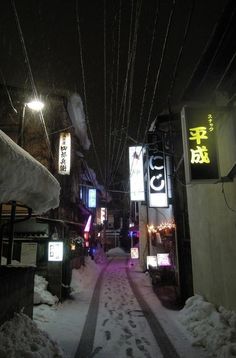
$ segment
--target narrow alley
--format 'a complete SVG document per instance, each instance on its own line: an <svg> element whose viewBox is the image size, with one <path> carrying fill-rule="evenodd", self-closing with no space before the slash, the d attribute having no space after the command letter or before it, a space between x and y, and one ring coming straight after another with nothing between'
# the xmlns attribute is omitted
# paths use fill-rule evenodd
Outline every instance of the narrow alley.
<svg viewBox="0 0 236 358"><path fill-rule="evenodd" d="M134 284L130 272L127 259L119 257L110 261L108 265L104 268L97 282L87 318L78 349L75 357L108 357L116 352L116 357L171 357L179 357L164 331ZM100 305L99 302L99 292L100 294ZM97 325L94 324L97 319Z"/></svg>
<svg viewBox="0 0 236 358"><path fill-rule="evenodd" d="M185 358L206 358L204 351L198 347L192 347L190 341L183 332L177 318L179 311L167 309L163 306L153 290L149 274L141 271L137 260L132 260L125 255L110 257L104 263L98 264L89 258L84 269L73 270L72 287L73 287L72 298L59 305L56 310L51 310L45 305L35 306L34 311L34 319L42 330L47 331L63 350L65 358L90 358L94 357L107 358L113 355L118 358L123 358L127 357L140 358L146 357L153 358L163 357L168 358L176 357Z"/></svg>

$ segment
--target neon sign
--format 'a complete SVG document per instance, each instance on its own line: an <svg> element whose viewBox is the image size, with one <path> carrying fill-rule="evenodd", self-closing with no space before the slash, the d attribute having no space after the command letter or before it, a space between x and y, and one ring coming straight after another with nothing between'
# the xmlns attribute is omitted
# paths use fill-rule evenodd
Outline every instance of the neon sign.
<svg viewBox="0 0 236 358"><path fill-rule="evenodd" d="M219 178L216 143L215 132L215 113L207 108L199 108L183 107L181 114L184 147L185 169L187 182L194 181L210 180Z"/></svg>
<svg viewBox="0 0 236 358"><path fill-rule="evenodd" d="M154 151L149 148L149 167L148 171L149 175L149 207L167 207L168 205L167 185L166 170L165 157L162 151Z"/></svg>
<svg viewBox="0 0 236 358"><path fill-rule="evenodd" d="M96 208L96 189L93 189L89 188L88 191L88 207L91 208Z"/></svg>

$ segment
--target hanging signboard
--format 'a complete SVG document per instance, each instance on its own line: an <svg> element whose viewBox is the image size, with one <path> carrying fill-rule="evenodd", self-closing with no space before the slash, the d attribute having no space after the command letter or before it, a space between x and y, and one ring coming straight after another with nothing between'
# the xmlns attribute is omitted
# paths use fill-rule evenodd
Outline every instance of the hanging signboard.
<svg viewBox="0 0 236 358"><path fill-rule="evenodd" d="M148 177L149 201L149 207L168 207L168 193L167 184L166 169L165 156L163 151L153 150L155 149L149 149L149 154Z"/></svg>
<svg viewBox="0 0 236 358"><path fill-rule="evenodd" d="M131 146L133 147L129 147L129 158L130 180L130 200L133 201L144 201L145 199L144 184L143 161L143 154L144 148L141 146Z"/></svg>
<svg viewBox="0 0 236 358"><path fill-rule="evenodd" d="M207 108L196 107L186 107L181 110L181 117L183 138L184 154L185 164L186 182L188 183L192 181L198 182L211 181L219 178L218 162L217 158L216 133L215 113Z"/></svg>
<svg viewBox="0 0 236 358"><path fill-rule="evenodd" d="M96 189L89 188L88 191L88 207L91 208L96 208Z"/></svg>
<svg viewBox="0 0 236 358"><path fill-rule="evenodd" d="M101 224L104 224L107 219L107 208L103 207L101 207L100 218Z"/></svg>
<svg viewBox="0 0 236 358"><path fill-rule="evenodd" d="M61 134L60 132L59 147L59 164L58 173L64 175L68 175L70 174L71 156L71 137L70 133L66 132L62 132Z"/></svg>

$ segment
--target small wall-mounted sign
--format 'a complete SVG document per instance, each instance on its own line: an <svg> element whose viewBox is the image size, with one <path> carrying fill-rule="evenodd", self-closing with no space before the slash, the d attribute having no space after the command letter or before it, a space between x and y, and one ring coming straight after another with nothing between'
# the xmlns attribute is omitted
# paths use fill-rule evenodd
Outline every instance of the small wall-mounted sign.
<svg viewBox="0 0 236 358"><path fill-rule="evenodd" d="M157 268L157 256L155 255L151 256L147 256L146 258L147 262L147 269L149 269L149 267L153 268Z"/></svg>
<svg viewBox="0 0 236 358"><path fill-rule="evenodd" d="M52 241L48 243L48 261L62 261L63 259L63 242L57 241Z"/></svg>
<svg viewBox="0 0 236 358"><path fill-rule="evenodd" d="M138 259L139 257L139 251L137 247L132 247L130 251L131 255L131 259Z"/></svg>

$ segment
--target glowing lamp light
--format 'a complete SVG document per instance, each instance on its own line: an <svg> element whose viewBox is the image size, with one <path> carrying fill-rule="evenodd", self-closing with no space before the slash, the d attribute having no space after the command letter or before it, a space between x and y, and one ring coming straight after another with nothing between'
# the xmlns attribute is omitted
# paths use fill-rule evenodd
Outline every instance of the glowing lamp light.
<svg viewBox="0 0 236 358"><path fill-rule="evenodd" d="M176 227L175 223L173 222L175 221L170 221L172 222L163 222L159 225L157 226L151 225L147 225L148 231L150 233L154 233L161 232L167 230L171 231L175 229Z"/></svg>
<svg viewBox="0 0 236 358"><path fill-rule="evenodd" d="M39 111L43 109L44 107L44 103L38 100L34 100L32 101L31 101L27 103L26 102L27 107L34 111Z"/></svg>
<svg viewBox="0 0 236 358"><path fill-rule="evenodd" d="M73 243L71 243L70 248L71 246L71 251L75 251L76 247L77 246Z"/></svg>

